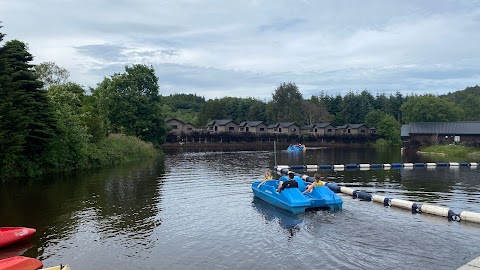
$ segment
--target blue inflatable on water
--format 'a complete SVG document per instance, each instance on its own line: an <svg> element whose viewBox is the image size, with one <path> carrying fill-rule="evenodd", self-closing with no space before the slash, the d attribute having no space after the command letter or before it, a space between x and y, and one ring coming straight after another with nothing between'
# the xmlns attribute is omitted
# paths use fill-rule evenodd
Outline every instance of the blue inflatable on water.
<svg viewBox="0 0 480 270"><path fill-rule="evenodd" d="M265 201L278 207L291 212L294 214L304 213L307 209L328 209L334 211L342 209L342 199L327 187L323 186L315 187L312 192L302 193L306 188L306 184L300 177L296 176L294 178L299 184L299 188L289 188L285 189L279 193L276 192L280 181L288 181L288 177L283 176L278 180L269 180L259 187L260 181L254 182L252 184L252 190L255 196Z"/></svg>
<svg viewBox="0 0 480 270"><path fill-rule="evenodd" d="M290 151L302 151L306 150L306 147L303 145L292 145L288 147L287 150Z"/></svg>

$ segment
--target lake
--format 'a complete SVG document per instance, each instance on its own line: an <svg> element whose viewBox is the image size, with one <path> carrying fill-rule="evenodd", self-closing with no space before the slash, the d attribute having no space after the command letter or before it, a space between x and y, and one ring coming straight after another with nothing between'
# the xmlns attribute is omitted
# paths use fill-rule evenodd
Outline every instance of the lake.
<svg viewBox="0 0 480 270"><path fill-rule="evenodd" d="M163 158L62 176L51 176L0 185L0 226L24 226L36 228L37 232L30 241L0 250L0 258L17 255L39 258L47 266L69 264L73 270L95 269L282 269L456 269L480 255L480 224L465 222L449 221L445 218L424 214L413 214L409 211L360 200L342 194L343 210L339 212L317 211L294 216L253 197L250 183L262 178L263 172L276 165L306 165L364 163L380 163L469 161L459 159L447 160L443 157L427 157L409 153L402 155L399 148L381 149L366 147L310 147L306 152L295 153L279 150L287 147L281 146L275 151L269 147L232 147L227 145L214 148L204 147L166 149ZM426 202L450 208L456 213L466 210L480 213L480 169L467 167L409 168L408 169L334 170L318 170L330 181L379 195L422 203ZM313 177L315 171L296 171Z"/></svg>

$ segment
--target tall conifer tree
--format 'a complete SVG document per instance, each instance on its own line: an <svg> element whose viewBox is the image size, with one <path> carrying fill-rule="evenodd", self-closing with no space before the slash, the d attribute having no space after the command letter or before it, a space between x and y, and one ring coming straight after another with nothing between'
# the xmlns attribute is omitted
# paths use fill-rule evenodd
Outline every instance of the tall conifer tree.
<svg viewBox="0 0 480 270"><path fill-rule="evenodd" d="M17 170L21 170L28 166L28 161L33 161L38 160L53 137L55 129L55 121L49 101L45 91L41 89L43 84L37 78L30 62L34 59L31 54L27 51L27 47L24 43L17 40L13 40L7 42L0 50L0 98L1 102L0 109L0 114L1 118L0 123L1 140L2 156L2 174L7 177Z"/></svg>

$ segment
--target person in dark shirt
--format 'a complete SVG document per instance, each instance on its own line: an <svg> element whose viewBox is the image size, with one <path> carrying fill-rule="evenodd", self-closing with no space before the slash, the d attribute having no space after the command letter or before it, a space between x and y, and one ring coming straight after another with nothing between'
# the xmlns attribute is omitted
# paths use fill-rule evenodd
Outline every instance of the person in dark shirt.
<svg viewBox="0 0 480 270"><path fill-rule="evenodd" d="M296 180L294 180L294 174L291 170L288 174L289 180L285 182L280 181L279 185L277 189L278 194L279 193L283 190L287 188L298 188L298 184Z"/></svg>

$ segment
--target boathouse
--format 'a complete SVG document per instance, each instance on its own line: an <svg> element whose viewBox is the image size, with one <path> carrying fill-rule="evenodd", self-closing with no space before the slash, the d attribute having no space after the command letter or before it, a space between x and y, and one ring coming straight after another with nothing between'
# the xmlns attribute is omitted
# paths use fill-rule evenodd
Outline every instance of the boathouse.
<svg viewBox="0 0 480 270"><path fill-rule="evenodd" d="M480 121L472 121L470 122L413 122L407 125L403 125L401 129L401 136L404 143L411 144L411 143L424 145L460 143L467 144L480 143Z"/></svg>

